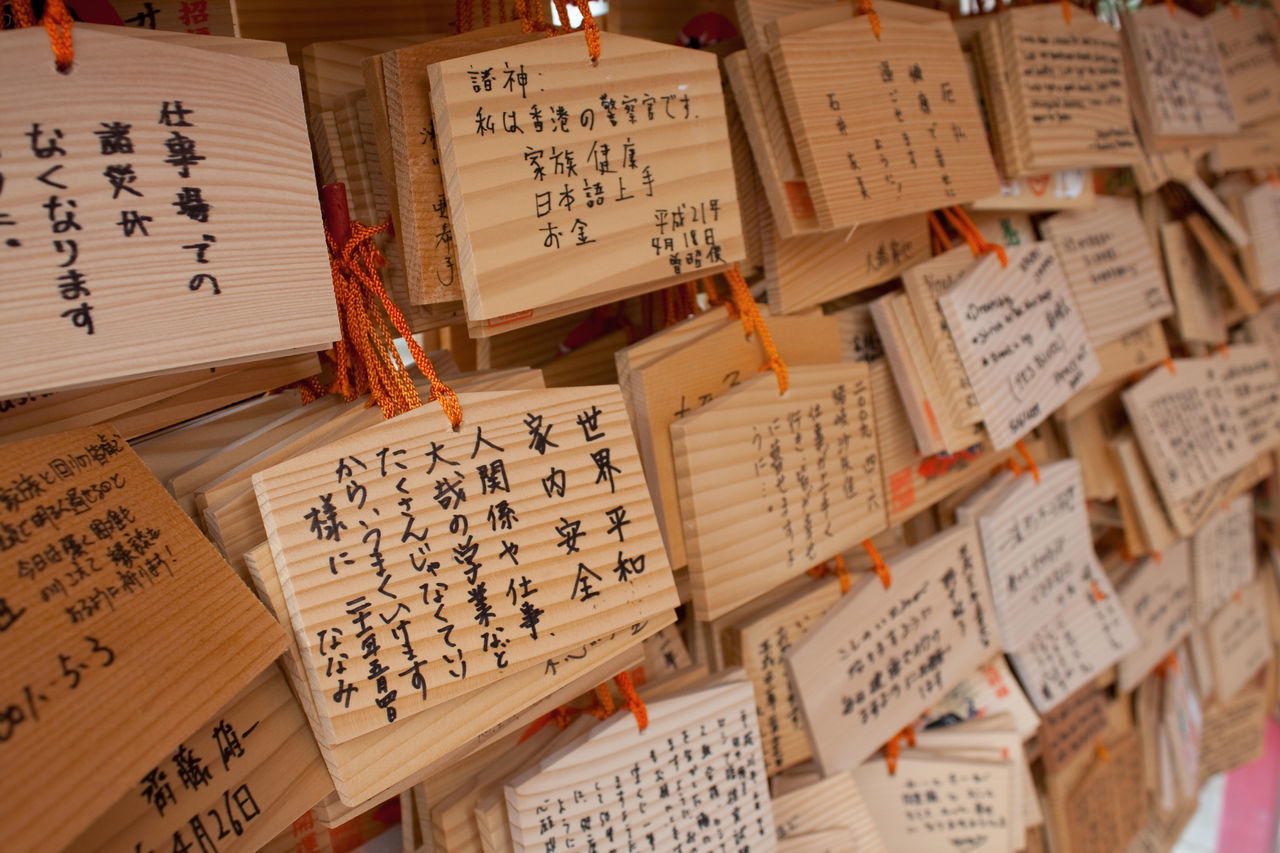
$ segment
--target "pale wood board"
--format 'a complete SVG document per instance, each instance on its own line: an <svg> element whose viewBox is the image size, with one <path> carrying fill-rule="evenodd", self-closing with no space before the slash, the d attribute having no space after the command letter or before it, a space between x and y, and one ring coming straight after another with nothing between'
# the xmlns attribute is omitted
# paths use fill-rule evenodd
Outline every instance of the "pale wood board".
<svg viewBox="0 0 1280 853"><path fill-rule="evenodd" d="M865 364L791 367L788 393L781 397L772 373L760 374L670 426L695 608L700 619L713 619L884 529L888 524L881 490L869 375ZM731 585L721 580L730 575L736 579Z"/></svg>
<svg viewBox="0 0 1280 853"><path fill-rule="evenodd" d="M397 208L393 211L409 277L411 302L423 304L461 299L452 226L445 196L430 100L430 83L425 69L430 63L534 40L537 34L524 34L520 25L515 22L390 51L371 63L381 64L390 156L384 160L384 173L396 189ZM365 79L371 79L370 63L366 63Z"/></svg>
<svg viewBox="0 0 1280 853"><path fill-rule="evenodd" d="M1197 624L1206 624L1234 595L1254 578L1257 568L1256 564L1252 497L1245 493L1225 502L1204 522L1191 538L1190 554L1194 588L1194 611Z"/></svg>
<svg viewBox="0 0 1280 853"><path fill-rule="evenodd" d="M891 583L887 590L874 574L865 574L848 594L795 643L785 657L802 708L815 753L825 775L852 770L905 725L917 717L999 648L990 592L986 584L977 532L971 524L953 527L890 560Z"/></svg>
<svg viewBox="0 0 1280 853"><path fill-rule="evenodd" d="M1270 639L1264 601L1258 585L1256 580L1244 588L1215 614L1205 628L1210 660L1214 671L1215 694L1222 700L1231 700L1276 654Z"/></svg>
<svg viewBox="0 0 1280 853"><path fill-rule="evenodd" d="M11 292L6 345L14 355L0 380L0 397L325 348L339 333L298 84L293 70L277 62L242 58L159 43L149 44L143 62L132 38L85 30L76 41L78 75L62 76L48 60L47 34L31 30L6 32L4 59L28 84L0 101L14 136L4 148L27 153L7 159L7 210L18 224L8 231L4 271L7 282L48 281L48 286ZM134 154L100 155L98 103L113 103L111 121L130 123ZM174 208L183 186L198 186L211 209L202 224ZM166 146L178 132L195 142L197 162L175 168L165 161ZM131 165L136 180L117 192L102 175L108 165ZM41 120L40 150L49 150L48 159L30 154L35 142L20 135ZM122 208L152 218L126 237ZM56 118L31 113L33 103L83 104L62 109ZM60 298L58 277L81 273L87 295L66 280L61 283L75 299ZM269 146L246 149L242 135L246 120ZM188 127L156 124L165 102L170 104L170 121L186 120ZM194 292L188 280L202 274L216 275L220 292L205 278ZM197 250L180 248L207 243L206 264L196 262ZM59 204L47 217L40 209L53 192ZM185 98L186 117L178 117L171 104ZM92 317L92 335L86 322L74 327L74 319ZM85 304L91 311L60 316ZM185 164L185 151L168 158ZM66 189L43 184L40 175Z"/></svg>
<svg viewBox="0 0 1280 853"><path fill-rule="evenodd" d="M1208 136L1225 136L1234 133L1239 127L1226 86L1226 81L1210 28L1204 20L1184 10L1173 14L1166 8L1149 7L1122 14L1122 31L1128 45L1129 68L1138 84L1135 94L1135 112L1145 141L1159 149Z"/></svg>
<svg viewBox="0 0 1280 853"><path fill-rule="evenodd" d="M1172 295L1177 307L1175 318L1179 334L1184 340L1216 344L1226 343L1227 337L1223 306L1205 268L1204 256L1193 253L1191 240L1183 222L1169 222L1160 226L1159 232Z"/></svg>
<svg viewBox="0 0 1280 853"><path fill-rule="evenodd" d="M662 354L654 353L631 371L631 411L636 421L635 435L671 564L677 568L689 562L671 427L729 390L756 376L767 358L760 340L744 338L741 324L715 311L711 319L684 327L699 337L669 336L672 351ZM818 316L773 318L768 323L771 336L786 364L794 366L832 364L841 360L835 320Z"/></svg>
<svg viewBox="0 0 1280 853"><path fill-rule="evenodd" d="M1104 406L1100 406L1081 413L1071 418L1056 417L1060 433L1072 458L1079 462L1085 498L1091 501L1096 500L1107 501L1116 500L1120 487L1108 454L1107 431L1108 412ZM1121 514L1127 528L1130 521L1126 501L1120 500Z"/></svg>
<svg viewBox="0 0 1280 853"><path fill-rule="evenodd" d="M1270 348L1263 345L1246 343L1233 346L1221 353L1225 356L1222 380L1227 386L1230 399L1245 433L1244 440L1254 455L1267 453L1280 443L1280 376L1275 355Z"/></svg>
<svg viewBox="0 0 1280 853"><path fill-rule="evenodd" d="M755 693L766 772L772 775L809 760L812 756L808 732L804 724L797 694L783 657L814 623L839 601L841 593L838 582L833 578L811 579L802 577L789 582L767 601L757 600L725 617L721 633L726 665L742 667L751 681Z"/></svg>
<svg viewBox="0 0 1280 853"><path fill-rule="evenodd" d="M1083 320L1050 243L1040 242L1007 249L1008 267L1003 269L997 256L988 255L938 300L956 347L983 412L985 425L995 449L1007 449L1097 376L1100 369L1086 333Z"/></svg>
<svg viewBox="0 0 1280 853"><path fill-rule="evenodd" d="M1258 186L1244 195L1242 199L1244 222L1251 238L1250 245L1258 274L1257 282L1259 290L1264 294L1270 295L1280 292L1280 247L1274 237L1280 224L1280 190L1268 182Z"/></svg>
<svg viewBox="0 0 1280 853"><path fill-rule="evenodd" d="M1051 240L1084 319L1091 343L1096 349L1142 327L1173 314L1174 308L1159 262L1147 237L1136 205L1132 200L1106 196L1097 199L1096 210L1061 213L1041 223L1042 233Z"/></svg>
<svg viewBox="0 0 1280 853"><path fill-rule="evenodd" d="M1280 120L1273 119L1254 126L1243 128L1235 135L1217 142L1210 153L1208 161L1211 170L1218 175L1241 169L1274 169L1280 162Z"/></svg>
<svg viewBox="0 0 1280 853"><path fill-rule="evenodd" d="M1034 706L1043 715L1133 649L1137 639L1121 604L1104 573L1095 579L1101 598L1091 594L1075 596L1057 616L1043 626L1022 649L1008 652L1011 664Z"/></svg>
<svg viewBox="0 0 1280 853"><path fill-rule="evenodd" d="M864 21L848 20L787 36L771 31L771 57L781 96L821 227L832 229L983 198L998 192L998 183L976 102L953 30L896 20L877 37ZM882 80L882 63L901 76L901 81ZM908 75L915 66L921 68L920 82L909 82ZM938 123L947 122L947 131L938 136ZM899 108L907 118L899 122L894 111Z"/></svg>
<svg viewBox="0 0 1280 853"><path fill-rule="evenodd" d="M1251 6L1219 9L1204 17L1216 46L1227 90L1236 119L1241 127L1277 117L1280 113L1280 86L1275 82L1280 71L1274 25L1276 16L1274 9Z"/></svg>
<svg viewBox="0 0 1280 853"><path fill-rule="evenodd" d="M729 672L698 687L648 702L649 726L640 732L630 715L620 714L603 722L508 781L505 791L514 852L545 847L539 815L566 794L564 812L557 812L552 831L559 842L576 847L602 843L607 831L644 837L647 832L681 838L692 831L700 846L709 848L739 832L755 850L773 851L776 840L754 715L751 688L739 672ZM701 797L697 813L691 808L652 808L647 815L634 808L601 816L593 795L597 786L613 785L615 775L629 777L621 796L649 801L675 800L689 804L698 788L663 787L664 768L675 754L697 770L696 779L737 792L732 803L725 797ZM698 813L707 814L709 825L698 827ZM597 819L585 825L580 819L588 814ZM691 751L678 750L676 743L689 744Z"/></svg>
<svg viewBox="0 0 1280 853"><path fill-rule="evenodd" d="M814 833L832 834L835 844L825 844L813 850L838 850L847 853L884 853L887 849L876 828L872 817L850 774L842 773L773 797L772 808L781 850L810 849L790 846L792 842Z"/></svg>
<svg viewBox="0 0 1280 853"><path fill-rule="evenodd" d="M618 389L602 386L488 395L463 394L465 428L454 434L442 412L429 405L254 475L255 488L296 631L308 638L302 649L329 741L345 741L541 663L547 658L635 623L660 617L678 602ZM373 629L382 646L401 650L386 654L399 678L393 700L398 703L394 715L374 701L373 689L339 706L328 693L342 688L340 654L357 654L350 627L362 618L347 612L374 595L423 603L420 607L382 604L384 623L407 621L415 638L411 645L384 624ZM396 518L394 530L413 530L396 544L386 532L349 557L341 534L319 513L326 490L335 501L332 522L344 524L349 538L358 529L377 530L380 517ZM426 490L435 482L440 508L406 505L399 497L405 479ZM426 533L447 525L452 556L430 546ZM459 489L488 506L489 512L458 496ZM624 528L607 512L623 508ZM521 547L514 555L505 548L508 537ZM519 593L521 607L502 601ZM422 571L434 577L423 590ZM412 561L413 574L404 574L404 561ZM378 448L392 448L379 463ZM479 582L479 568L490 567Z"/></svg>
<svg viewBox="0 0 1280 853"><path fill-rule="evenodd" d="M1108 443L1108 449L1116 468L1116 479L1118 487L1122 485L1123 498L1132 501L1132 508L1144 543L1152 552L1163 552L1179 535L1171 525L1133 435L1129 433L1112 438Z"/></svg>
<svg viewBox="0 0 1280 853"><path fill-rule="evenodd" d="M2 642L12 696L7 760L14 769L0 784L3 817L10 843L19 848L63 847L132 788L177 741L190 733L191 720L203 720L234 697L286 647L282 633L115 431L102 425L6 445L3 513L12 570L2 588L6 630ZM73 800L78 807L68 814L60 805Z"/></svg>
<svg viewBox="0 0 1280 853"><path fill-rule="evenodd" d="M305 94L309 113L334 109L339 98L365 87L365 79L361 64L368 57L440 38L438 34L437 35L390 35L372 38L315 42L301 49L301 66Z"/></svg>
<svg viewBox="0 0 1280 853"><path fill-rule="evenodd" d="M130 34L157 37L207 35L224 40L240 35L236 13L236 4L227 0L213 0L201 3L185 3L180 0L152 0L146 3L135 0L120 0L111 4ZM99 25L85 25L77 21L76 27Z"/></svg>
<svg viewBox="0 0 1280 853"><path fill-rule="evenodd" d="M1260 309L1260 304L1245 280L1231 252L1203 217L1198 214L1191 214L1185 221L1188 230L1207 258L1210 264L1226 284L1228 293L1237 309L1247 315L1256 314Z"/></svg>
<svg viewBox="0 0 1280 853"><path fill-rule="evenodd" d="M911 850L917 853L947 853L962 844L969 849L995 851L1017 849L1012 834L1014 791L1019 782L1014 762L995 762L939 758L924 750L904 749L895 774L890 776L882 759L874 758L853 771L854 780L889 850ZM961 824L981 824L972 828Z"/></svg>
<svg viewBox="0 0 1280 853"><path fill-rule="evenodd" d="M216 840L223 851L251 851L259 849L334 789L311 734L309 725L281 670L271 665L199 728L187 736L154 769L158 772L151 782L145 777L71 845L74 850L170 849L176 841L198 847L204 839Z"/></svg>
<svg viewBox="0 0 1280 853"><path fill-rule="evenodd" d="M1265 720L1267 713L1266 690L1256 685L1240 691L1231 699L1206 702L1200 756L1200 778L1202 782L1212 776L1252 761L1261 756L1265 748Z"/></svg>
<svg viewBox="0 0 1280 853"><path fill-rule="evenodd" d="M1155 367L1140 382L1123 392L1121 396L1155 483L1167 505L1179 502L1235 473L1252 459L1244 429L1221 381L1225 366L1220 356L1196 359L1176 359L1171 362L1172 372L1164 366Z"/></svg>
<svg viewBox="0 0 1280 853"><path fill-rule="evenodd" d="M478 690L460 700L406 718L404 726L388 728L335 745L316 737L337 792L336 800L328 802L331 823L338 823L384 799L436 775L493 740L527 725L539 716L575 698L618 672L631 669L642 661L639 643L671 622L656 620L595 644L583 644L581 651L547 662L551 677L535 671L520 672L497 687ZM248 558L255 587L280 620L287 615L287 603L267 545L261 545ZM316 732L314 702L305 680L304 666L294 633L289 631L289 653L280 661Z"/></svg>
<svg viewBox="0 0 1280 853"><path fill-rule="evenodd" d="M1163 549L1159 561L1150 557L1143 559L1119 585L1118 592L1138 638L1137 648L1119 661L1117 680L1118 688L1123 694L1132 691L1194 628L1190 552L1185 540Z"/></svg>
<svg viewBox="0 0 1280 853"><path fill-rule="evenodd" d="M589 295L596 305L627 288L695 271L704 276L717 265L742 258L744 249L719 75L712 56L604 32L600 63L592 68L579 38L553 38L437 63L429 67L436 133L469 321L479 321ZM502 63L531 75L524 93L505 93L498 82L492 91L473 92L468 71L491 67L502 73ZM586 192L570 206L562 186L574 191L562 153L560 181L550 147L554 141L561 153L569 147L592 192L601 184L595 209L586 208ZM530 129L519 133L503 130L502 112L512 113ZM600 154L590 159L591 145L610 145L609 172ZM477 109L493 123L493 132L477 133ZM546 116L541 133L528 111L538 104ZM657 90L646 104L627 92L634 88ZM544 160L524 156L535 142L545 151ZM569 111L562 124L551 124L555 107ZM606 95L616 101L612 120L601 99ZM583 112L591 115L590 128L579 125ZM614 177L620 181L619 197L614 196ZM525 198L513 204L513 193Z"/></svg>
<svg viewBox="0 0 1280 853"><path fill-rule="evenodd" d="M771 250L765 253L766 283L770 312L777 314L791 313L892 280L929 257L929 233L925 217L916 215L868 223L853 229L809 233L788 238L775 234Z"/></svg>
<svg viewBox="0 0 1280 853"><path fill-rule="evenodd" d="M1162 324L1158 321L1127 333L1121 337L1096 349L1095 353L1100 369L1097 377L1058 410L1057 415L1062 418L1072 418L1084 412L1118 391L1126 380L1160 363L1171 354Z"/></svg>

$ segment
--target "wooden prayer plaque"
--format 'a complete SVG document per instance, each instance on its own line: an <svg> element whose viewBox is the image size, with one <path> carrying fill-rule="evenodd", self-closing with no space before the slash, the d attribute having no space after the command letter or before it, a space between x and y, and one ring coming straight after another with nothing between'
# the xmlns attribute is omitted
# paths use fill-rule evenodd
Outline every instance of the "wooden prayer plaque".
<svg viewBox="0 0 1280 853"><path fill-rule="evenodd" d="M60 75L51 58L48 33L35 27L1 34L0 77L24 82L0 95L4 188L0 203L0 244L0 293L9 307L0 322L5 358L0 373L0 398L136 376L326 348L340 335L296 68L152 41L143 52L134 38L87 29L75 35L75 68Z"/></svg>
<svg viewBox="0 0 1280 853"><path fill-rule="evenodd" d="M1155 254L1135 202L1129 199L1106 196L1098 198L1096 210L1073 211L1056 215L1041 224L1042 232L1051 240L1081 312L1091 343L1095 349L1175 312L1160 263Z"/></svg>
<svg viewBox="0 0 1280 853"><path fill-rule="evenodd" d="M1172 372L1164 366L1155 367L1140 382L1123 392L1122 399L1154 480L1167 505L1183 500L1235 473L1253 458L1244 429L1222 377L1226 364L1219 355L1197 359L1176 359L1171 362Z"/></svg>
<svg viewBox="0 0 1280 853"><path fill-rule="evenodd" d="M1168 8L1152 6L1123 14L1121 31L1129 46L1128 58L1141 95L1135 109L1146 142L1157 149L1184 144L1208 136L1225 136L1236 132L1238 125L1213 36L1207 21L1183 9L1171 14Z"/></svg>
<svg viewBox="0 0 1280 853"><path fill-rule="evenodd" d="M995 194L1000 187L955 31L896 19L886 24L877 38L866 20L852 19L776 38L771 53L778 85L821 228L834 229L959 204Z"/></svg>
<svg viewBox="0 0 1280 853"><path fill-rule="evenodd" d="M1044 715L1040 729L1040 747L1046 773L1057 773L1085 748L1093 748L1098 735L1105 731L1107 724L1106 704L1108 700L1105 692L1090 684L1079 690L1060 705Z"/></svg>
<svg viewBox="0 0 1280 853"><path fill-rule="evenodd" d="M1276 81L1280 73L1280 64L1277 59L1277 41L1274 29L1275 10L1255 6L1235 6L1218 9L1204 18L1213 38L1226 82L1226 88L1237 120L1242 127L1280 115L1280 84Z"/></svg>
<svg viewBox="0 0 1280 853"><path fill-rule="evenodd" d="M1007 249L1008 267L1002 268L999 258L990 254L938 300L966 372L983 412L986 427L996 450L1013 445L1094 378L1100 369L1087 336L1083 319L1050 242L1039 242Z"/></svg>
<svg viewBox="0 0 1280 853"><path fill-rule="evenodd" d="M884 529L887 523L881 489L871 388L865 363L790 368L788 393L781 396L772 372L757 375L671 426L694 604L700 619L712 620Z"/></svg>
<svg viewBox="0 0 1280 853"><path fill-rule="evenodd" d="M1204 624L1242 588L1254 578L1257 568L1255 553L1253 502L1251 494L1242 494L1221 505L1192 536L1190 542L1191 569L1194 582L1194 602L1196 623Z"/></svg>
<svg viewBox="0 0 1280 853"><path fill-rule="evenodd" d="M1245 223L1251 238L1251 245L1259 277L1258 283L1263 293L1268 295L1280 292L1280 240L1274 239L1280 228L1280 188L1266 182L1246 193L1242 199Z"/></svg>
<svg viewBox="0 0 1280 853"><path fill-rule="evenodd" d="M1223 701L1232 699L1275 654L1269 636L1264 598L1256 581L1243 589L1217 612L1207 625L1206 637L1214 672L1215 693Z"/></svg>
<svg viewBox="0 0 1280 853"><path fill-rule="evenodd" d="M6 828L6 842L16 849L61 849L131 789L192 727L227 703L285 649L287 638L114 429L103 425L5 445L0 478L0 550L5 552L6 579L0 585L0 653L6 659L3 740L7 771L0 780L0 819Z"/></svg>
<svg viewBox="0 0 1280 853"><path fill-rule="evenodd" d="M457 433L433 403L254 475L255 488L326 739L338 743L422 711L599 638L670 611L679 603L618 387L596 386L529 392L461 395L464 423Z"/></svg>
<svg viewBox="0 0 1280 853"><path fill-rule="evenodd" d="M743 256L744 249L719 72L714 55L603 32L601 59L593 67L581 36L551 38L437 63L429 68L436 132L469 321L481 321L587 296L607 302L607 294L681 275L706 275Z"/></svg>
<svg viewBox="0 0 1280 853"><path fill-rule="evenodd" d="M840 601L794 644L785 657L804 713L806 726L824 776L853 769L907 723L914 719L1000 648L976 530L964 523L939 534L890 561L891 584L886 590L877 576L866 572Z"/></svg>
<svg viewBox="0 0 1280 853"><path fill-rule="evenodd" d="M220 851L257 851L334 789L316 746L308 721L281 670L271 665L239 695L175 747L72 845L75 850L91 851L164 850L190 845L194 851L209 842L216 842Z"/></svg>
<svg viewBox="0 0 1280 853"><path fill-rule="evenodd" d="M1190 550L1185 539L1162 551L1159 563L1153 558L1144 558L1121 584L1118 591L1126 612L1138 638L1138 643L1133 652L1121 659L1118 669L1118 685L1121 693L1129 693L1150 673L1155 666L1185 638L1195 626L1193 603Z"/></svg>

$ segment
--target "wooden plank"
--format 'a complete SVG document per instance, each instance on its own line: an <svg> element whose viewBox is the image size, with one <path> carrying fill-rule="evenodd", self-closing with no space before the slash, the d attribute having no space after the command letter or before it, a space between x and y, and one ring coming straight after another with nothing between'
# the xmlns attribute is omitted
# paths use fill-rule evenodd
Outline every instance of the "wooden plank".
<svg viewBox="0 0 1280 853"><path fill-rule="evenodd" d="M1235 10L1224 8L1207 15L1204 19L1212 35L1221 65L1227 90L1236 119L1242 127L1280 116L1280 89L1275 82L1280 69L1276 53L1276 38L1272 28L1275 17L1273 11L1260 7L1242 7Z"/></svg>
<svg viewBox="0 0 1280 853"><path fill-rule="evenodd" d="M770 251L765 254L767 292L770 310L775 314L792 313L894 279L916 264L929 258L929 237L926 219L918 214L879 222L870 222L851 230L815 232L788 238L776 234Z"/></svg>
<svg viewBox="0 0 1280 853"><path fill-rule="evenodd" d="M1133 652L1120 660L1117 678L1118 688L1123 694L1132 691L1194 628L1194 620L1190 550L1184 540L1162 551L1158 561L1153 557L1143 559L1117 588L1139 642Z"/></svg>
<svg viewBox="0 0 1280 853"><path fill-rule="evenodd" d="M1223 307L1206 269L1203 273L1203 259L1194 254L1185 224L1180 221L1161 224L1159 232L1172 294L1178 309L1175 316L1179 334L1184 340L1214 344L1227 343L1227 333Z"/></svg>
<svg viewBox="0 0 1280 853"><path fill-rule="evenodd" d="M970 524L951 528L890 560L891 583L887 589L873 573L864 574L853 589L793 645L785 658L800 699L808 732L824 776L852 770L901 728L904 720L911 721L999 649L990 595L985 579L977 531ZM921 667L916 661L928 650L930 661ZM902 651L880 652L892 648L897 637Z"/></svg>
<svg viewBox="0 0 1280 853"><path fill-rule="evenodd" d="M195 846L215 840L224 851L253 851L259 849L332 791L332 783L314 742L307 720L281 671L271 665L238 695L186 738L73 844L74 849L89 851L171 848L174 844Z"/></svg>
<svg viewBox="0 0 1280 853"><path fill-rule="evenodd" d="M301 49L301 66L308 109L310 113L334 109L341 97L365 88L365 79L361 64L368 57L440 38L441 35L389 35L371 38L316 42Z"/></svg>
<svg viewBox="0 0 1280 853"><path fill-rule="evenodd" d="M894 217L986 197L998 191L998 181L959 46L953 30L896 20L875 37L866 22L851 19L776 39L770 56L821 228L831 229ZM946 123L950 129L939 137L937 123Z"/></svg>
<svg viewBox="0 0 1280 853"><path fill-rule="evenodd" d="M1041 231L1053 244L1082 315L1090 341L1095 350L1122 337L1126 334L1172 314L1174 308L1162 270L1147 236L1135 203L1127 199L1104 197L1098 200L1096 210L1061 213L1041 223Z"/></svg>
<svg viewBox="0 0 1280 853"><path fill-rule="evenodd" d="M1247 493L1225 502L1191 537L1190 553L1194 590L1195 619L1198 624L1205 625L1241 589L1255 576L1257 570L1253 524L1253 500Z"/></svg>
<svg viewBox="0 0 1280 853"><path fill-rule="evenodd" d="M1042 242L1007 249L1008 267L1003 269L997 256L989 255L938 300L966 372L983 412L985 425L996 449L1008 448L1093 379L1100 369L1085 332L1083 320L1050 243Z"/></svg>
<svg viewBox="0 0 1280 853"><path fill-rule="evenodd" d="M0 397L327 348L338 330L298 84L293 70L284 65L157 43L148 45L144 62L134 39L88 30L77 39L77 65L85 71L70 94L71 79L49 66L47 41L31 30L5 33L5 62L13 75L48 68L0 103L0 111L15 129L41 124L36 137L12 141L8 147L29 153L7 159L6 210L18 224L6 236L4 279L11 283L4 338L12 356L0 377ZM130 125L123 137L93 136L103 118L97 104L113 104L110 121ZM245 114L254 111L253 133L273 144L253 152L243 148ZM40 103L80 104L62 109L55 121L31 108ZM14 287L33 280L49 281L47 288ZM57 205L41 212L51 193Z"/></svg>
<svg viewBox="0 0 1280 853"><path fill-rule="evenodd" d="M308 638L302 650L327 741L342 742L413 715L632 624L660 618L678 602L618 389L603 386L461 397L468 428L455 433L436 406L426 406L254 475L254 484L295 629ZM381 671L360 683L349 672L361 638L371 633L383 650ZM435 493L425 508L403 500L405 482ZM384 619L366 628L376 613Z"/></svg>
<svg viewBox="0 0 1280 853"><path fill-rule="evenodd" d="M1243 196L1242 201L1245 224L1249 233L1250 245L1258 275L1255 284L1263 294L1271 295L1280 292L1280 248L1273 236L1280 225L1280 190L1268 182L1254 188Z"/></svg>
<svg viewBox="0 0 1280 853"><path fill-rule="evenodd" d="M190 730L191 720L203 720L228 702L284 649L284 635L113 429L103 425L6 445L2 525L10 572L0 590L8 703L7 761L14 770L0 781L0 811L11 843L25 849L65 846L134 786ZM71 800L79 806L54 822L48 818Z"/></svg>
<svg viewBox="0 0 1280 853"><path fill-rule="evenodd" d="M671 425L680 499L695 608L701 619L714 619L887 527L880 485L869 372L863 364L798 367L790 369L788 395L780 396L772 373L760 374Z"/></svg>
<svg viewBox="0 0 1280 853"><path fill-rule="evenodd" d="M589 71L600 88L582 89L584 46L579 38L552 38L434 64L429 69L437 137L469 321L486 320L555 303L590 297L596 305L635 285L663 286L670 277L694 271L703 276L744 255L719 74L713 56L604 32L600 63ZM472 85L470 72L492 72L491 88ZM584 177L570 183L568 156ZM631 89L656 90L642 100ZM511 86L505 88L504 67L511 71Z"/></svg>
<svg viewBox="0 0 1280 853"><path fill-rule="evenodd" d="M1230 700L1247 685L1264 665L1270 662L1275 653L1269 638L1264 600L1255 580L1242 590L1222 607L1209 622L1206 629L1208 647L1213 668L1217 696L1223 700Z"/></svg>

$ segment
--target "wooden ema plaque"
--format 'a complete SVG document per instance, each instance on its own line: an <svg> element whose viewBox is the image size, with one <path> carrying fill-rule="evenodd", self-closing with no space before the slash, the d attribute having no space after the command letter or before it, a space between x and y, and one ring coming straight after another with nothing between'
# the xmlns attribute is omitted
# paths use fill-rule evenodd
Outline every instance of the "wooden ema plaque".
<svg viewBox="0 0 1280 853"><path fill-rule="evenodd" d="M833 229L959 204L998 193L999 185L974 94L954 30L900 21L887 22L879 39L873 34L866 19L853 19L777 38L771 54L780 91L821 228Z"/></svg>
<svg viewBox="0 0 1280 853"><path fill-rule="evenodd" d="M1140 97L1135 105L1135 114L1145 142L1156 150L1196 143L1207 137L1230 135L1239 129L1212 31L1204 19L1184 10L1170 14L1170 9L1152 6L1125 13L1122 17L1122 34L1128 43L1132 74L1137 80Z"/></svg>
<svg viewBox="0 0 1280 853"><path fill-rule="evenodd" d="M1274 29L1275 11L1259 7L1224 7L1205 17L1216 47L1236 119L1243 128L1280 115L1280 85L1276 83L1280 70L1277 58L1277 41Z"/></svg>
<svg viewBox="0 0 1280 853"><path fill-rule="evenodd" d="M1153 558L1143 559L1119 586L1118 592L1129 619L1138 637L1138 643L1133 652L1121 659L1118 667L1117 682L1122 693L1130 693L1195 627L1193 603L1190 549L1184 539L1161 551L1160 563Z"/></svg>
<svg viewBox="0 0 1280 853"><path fill-rule="evenodd" d="M714 619L823 561L853 547L888 526L882 497L871 390L866 364L839 364L791 368L787 395L780 395L773 373L759 374L673 424L671 429L694 604L700 619Z"/></svg>
<svg viewBox="0 0 1280 853"><path fill-rule="evenodd" d="M463 426L455 433L437 406L426 406L254 475L254 485L326 740L340 743L530 668L582 644L670 611L678 601L622 399L615 385L530 392L462 395Z"/></svg>
<svg viewBox="0 0 1280 853"><path fill-rule="evenodd" d="M482 321L588 296L604 302L607 294L641 286L657 287L676 276L706 276L743 257L744 249L719 72L713 55L603 32L601 59L592 66L581 37L553 38L437 63L429 67L437 140L469 321Z"/></svg>
<svg viewBox="0 0 1280 853"><path fill-rule="evenodd" d="M0 650L6 661L1 749L8 769L0 783L0 817L6 828L6 841L17 849L62 848L139 782L178 741L236 695L286 647L284 634L113 428L101 426L5 445L0 481L0 546L8 570L0 587Z"/></svg>
<svg viewBox="0 0 1280 853"><path fill-rule="evenodd" d="M1269 634L1264 598L1258 582L1254 581L1244 588L1216 613L1206 627L1206 638L1214 674L1215 693L1222 702L1232 699L1275 654Z"/></svg>
<svg viewBox="0 0 1280 853"><path fill-rule="evenodd" d="M0 203L0 292L9 307L0 321L6 355L0 374L0 398L174 370L324 349L340 335L296 70L283 64L170 45L154 38L141 52L136 39L89 29L75 33L75 66L65 75L54 69L47 32L37 27L4 32L0 76L25 82L0 96L4 188Z"/></svg>
<svg viewBox="0 0 1280 853"><path fill-rule="evenodd" d="M931 538L890 562L891 584L886 590L877 576L866 572L854 587L793 645L785 658L803 710L807 730L824 775L853 770L904 725L922 713L1000 648L976 530L970 525L962 524Z"/></svg>
<svg viewBox="0 0 1280 853"><path fill-rule="evenodd" d="M738 670L725 675L678 694L648 702L648 727L639 732L633 715L620 712L544 758L506 784L505 795L513 851L544 851L553 840L565 848L595 849L620 843L617 838L685 839L692 849L707 850L732 847L772 852L776 841L751 687Z"/></svg>
<svg viewBox="0 0 1280 853"><path fill-rule="evenodd" d="M1095 349L1121 338L1126 334L1172 314L1174 309L1160 262L1156 256L1135 202L1129 199L1105 196L1098 199L1095 210L1060 213L1042 223L1042 232L1051 240L1081 312L1090 342Z"/></svg>
<svg viewBox="0 0 1280 853"><path fill-rule="evenodd" d="M289 827L292 822L333 791L333 785L318 751L306 717L280 669L271 665L231 702L178 744L72 845L72 849L87 851L167 851L189 845L193 851L213 845L220 851L257 850Z"/></svg>
<svg viewBox="0 0 1280 853"><path fill-rule="evenodd" d="M985 426L996 450L1011 446L1096 377L1099 368L1079 310L1051 244L1046 241L1007 249L1008 267L1002 267L999 258L990 254L938 299L961 360L983 413Z"/></svg>
<svg viewBox="0 0 1280 853"><path fill-rule="evenodd" d="M1257 570L1255 551L1253 498L1251 494L1243 494L1221 504L1195 532L1190 539L1191 572L1194 583L1194 609L1196 622L1203 626L1242 588L1254 578Z"/></svg>
<svg viewBox="0 0 1280 853"><path fill-rule="evenodd" d="M1123 44L1119 32L1081 8L1072 8L1070 22L1066 21L1061 6L1011 8L1009 14L992 17L977 39L988 77L987 103L1004 169L1011 177L1027 177L1046 170L1074 167L1128 165L1140 155L1130 113L1130 104L1124 72Z"/></svg>

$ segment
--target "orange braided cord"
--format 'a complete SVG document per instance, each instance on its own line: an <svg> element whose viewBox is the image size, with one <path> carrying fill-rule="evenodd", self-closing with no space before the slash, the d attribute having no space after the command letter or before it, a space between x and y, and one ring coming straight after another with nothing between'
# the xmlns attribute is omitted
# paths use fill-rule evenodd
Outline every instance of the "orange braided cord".
<svg viewBox="0 0 1280 853"><path fill-rule="evenodd" d="M787 368L779 354L766 325L736 263L725 275L735 303L742 318L748 336L753 332L757 334L766 354L766 363L762 369L769 369L773 371L777 380L780 394L784 394L789 386Z"/></svg>

